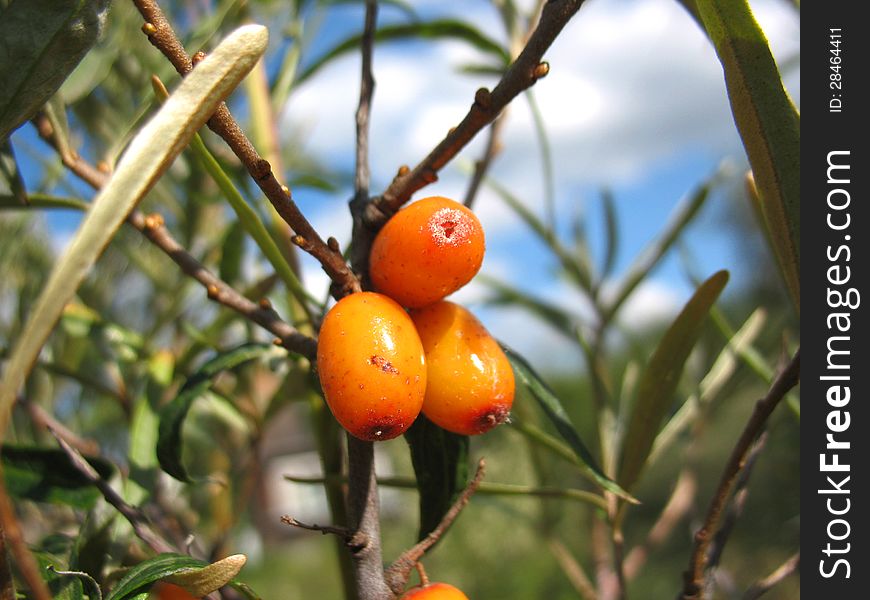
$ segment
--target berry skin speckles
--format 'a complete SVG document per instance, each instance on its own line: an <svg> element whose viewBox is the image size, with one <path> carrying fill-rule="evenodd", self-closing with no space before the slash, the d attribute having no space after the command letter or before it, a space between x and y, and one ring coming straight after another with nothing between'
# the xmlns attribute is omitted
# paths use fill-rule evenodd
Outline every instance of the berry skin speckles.
<svg viewBox="0 0 870 600"><path fill-rule="evenodd" d="M355 437L369 441L387 440L401 435L417 417L421 409L426 387L427 377L422 345L413 323L402 307L386 296L371 292L361 292L343 298L326 315L320 330L317 359L318 373L326 401L339 423Z"/></svg>
<svg viewBox="0 0 870 600"><path fill-rule="evenodd" d="M369 258L369 272L374 287L406 307L421 307L437 302L468 283L480 269L485 251L485 241L482 227L476 216L465 206L447 198L434 196L413 203L396 213L384 226L374 240Z"/></svg>

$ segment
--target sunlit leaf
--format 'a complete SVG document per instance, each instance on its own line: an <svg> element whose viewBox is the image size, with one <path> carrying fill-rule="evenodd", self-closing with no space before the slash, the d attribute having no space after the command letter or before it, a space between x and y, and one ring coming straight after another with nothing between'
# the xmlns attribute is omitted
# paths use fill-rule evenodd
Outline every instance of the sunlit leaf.
<svg viewBox="0 0 870 600"><path fill-rule="evenodd" d="M708 314L727 283L729 276L727 271L718 271L698 288L660 340L653 354L645 366L638 388L637 396L625 434L617 481L627 490L631 490L638 479L646 463L654 442L659 433L663 419L674 403L674 397L685 363L696 343Z"/></svg>
<svg viewBox="0 0 870 600"><path fill-rule="evenodd" d="M448 432L432 422L421 414L405 434L405 438L409 445L419 493L420 513L419 539L423 538L434 530L457 497L465 487L468 476L468 437Z"/></svg>
<svg viewBox="0 0 870 600"><path fill-rule="evenodd" d="M14 2L0 12L0 78L3 84L0 88L0 142L38 110L55 92L98 38L103 27L109 0L27 0Z"/></svg>
<svg viewBox="0 0 870 600"><path fill-rule="evenodd" d="M0 384L0 437L4 434L14 398L63 309L125 218L165 170L198 129L203 125L219 104L237 85L265 50L268 36L264 27L251 25L237 29L185 78L172 96L134 139L106 186L101 190L76 233L68 249L56 264L14 348Z"/></svg>
<svg viewBox="0 0 870 600"><path fill-rule="evenodd" d="M190 477L182 463L182 429L189 410L195 399L207 391L213 383L214 378L224 370L228 370L265 355L275 349L273 345L250 343L220 354L206 363L192 376L184 384L176 397L159 410L159 430L156 454L161 467L165 472L179 480L187 482L191 481Z"/></svg>
<svg viewBox="0 0 870 600"><path fill-rule="evenodd" d="M6 444L2 448L3 475L7 492L14 498L59 504L64 504L77 508L86 509L91 508L100 496L99 492L87 478L77 470L65 453L61 449L25 446L15 446ZM84 457L103 479L109 479L115 471L113 465L103 459Z"/></svg>
<svg viewBox="0 0 870 600"><path fill-rule="evenodd" d="M782 82L780 74L763 32L756 21L746 0L695 0L698 13L722 63L733 115L751 166L759 194L764 221L770 231L777 259L798 312L800 307L800 116Z"/></svg>
<svg viewBox="0 0 870 600"><path fill-rule="evenodd" d="M630 501L635 500L615 482L605 474L594 457L588 449L571 421L560 400L544 381L533 369L524 358L512 350L501 345L511 363L520 383L526 387L537 401L545 414L554 426L559 434L568 444L586 468L586 474L596 483L604 489Z"/></svg>

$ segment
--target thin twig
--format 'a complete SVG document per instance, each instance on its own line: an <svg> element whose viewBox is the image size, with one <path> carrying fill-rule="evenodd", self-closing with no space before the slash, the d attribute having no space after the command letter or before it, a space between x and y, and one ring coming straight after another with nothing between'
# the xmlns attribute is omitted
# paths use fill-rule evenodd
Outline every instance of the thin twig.
<svg viewBox="0 0 870 600"><path fill-rule="evenodd" d="M359 282L339 251L327 244L304 216L292 198L289 188L278 181L269 162L260 156L231 114L224 102L206 124L225 141L272 204L277 212L292 229L294 233L292 241L319 261L334 284L333 293L338 297L361 290ZM195 65L176 35L171 25L158 5L154 0L132 0L145 21L143 30L151 44L165 56L181 76L186 75Z"/></svg>
<svg viewBox="0 0 870 600"><path fill-rule="evenodd" d="M800 552L793 555L769 575L750 586L743 596L742 600L755 600L769 591L779 583L798 570L800 563Z"/></svg>
<svg viewBox="0 0 870 600"><path fill-rule="evenodd" d="M687 571L684 574L684 585L680 596L681 600L699 600L703 591L709 546L737 477L744 466L752 445L762 431L769 416L788 391L798 383L800 367L800 350L798 350L790 362L778 375L765 397L756 403L755 408L737 442L725 467L716 491L713 496L703 524L695 535L695 542Z"/></svg>
<svg viewBox="0 0 870 600"><path fill-rule="evenodd" d="M6 490L4 476L0 465L0 536L4 537L9 546L18 568L20 574L29 587L30 597L34 600L51 600L52 596L40 574L40 569L24 538L18 521Z"/></svg>
<svg viewBox="0 0 870 600"><path fill-rule="evenodd" d="M412 571L423 555L437 543L450 527L470 500L480 484L485 474L485 460L480 458L475 475L444 515L438 525L422 540L401 554L386 571L386 580L391 590L398 595L404 590Z"/></svg>
<svg viewBox="0 0 870 600"><path fill-rule="evenodd" d="M81 437L71 430L40 406L31 400L19 396L18 403L25 408L32 421L40 427L52 432L52 434L65 440L69 445L86 454L95 454L99 452L99 445L95 440Z"/></svg>
<svg viewBox="0 0 870 600"><path fill-rule="evenodd" d="M349 543L353 536L353 532L344 527L329 526L329 525L324 526L315 524L307 524L287 515L281 516L281 522L294 527L311 531L316 531L325 535L328 534L336 535L345 540L346 543Z"/></svg>
<svg viewBox="0 0 870 600"><path fill-rule="evenodd" d="M724 549L737 521L744 511L749 492L748 485L750 477L759 456L765 445L767 438L766 430L758 438L752 446L746 458L745 465L735 485L730 505L719 529L712 540L707 557L707 569L713 569L719 565Z"/></svg>
<svg viewBox="0 0 870 600"><path fill-rule="evenodd" d="M548 545L551 552L574 588L584 600L597 600L598 596L592 583L582 566L575 558L567 547L559 540L554 538L549 540Z"/></svg>
<svg viewBox="0 0 870 600"><path fill-rule="evenodd" d="M141 233L168 256L186 273L204 286L210 299L222 304L263 327L279 339L281 345L312 360L316 355L316 340L302 334L283 320L271 308L265 308L250 300L212 273L183 247L171 234L158 215L145 216L140 210L134 209L125 221ZM108 174L95 168L79 155L73 153L61 159L69 170L94 188L99 190L108 180ZM39 135L59 153L60 149L56 135L45 115L37 115L33 121Z"/></svg>
<svg viewBox="0 0 870 600"><path fill-rule="evenodd" d="M135 534L153 550L158 553L174 552L178 550L169 544L153 530L146 517L137 509L126 502L99 474L84 458L78 451L71 446L53 430L49 429L54 436L74 467L99 490L105 500L115 508L130 524Z"/></svg>
<svg viewBox="0 0 870 600"><path fill-rule="evenodd" d="M353 220L351 264L355 272L361 277L364 288L369 288L368 273L368 252L374 237L374 230L366 225L364 216L370 204L369 131L370 112L375 83L372 71L372 56L377 13L377 1L367 0L364 29L361 41L361 77L359 102L356 114L356 148L355 193L350 203L350 209Z"/></svg>
<svg viewBox="0 0 870 600"><path fill-rule="evenodd" d="M521 52L492 91L482 88L478 90L471 108L461 122L414 168L401 171L381 196L375 199L366 212L366 223L375 230L407 201L415 191L437 180L437 174L459 151L502 111L518 94L532 86L536 81L547 74L549 67L542 59L543 55L570 19L583 4L583 0L552 0L544 6L538 25Z"/></svg>
<svg viewBox="0 0 870 600"><path fill-rule="evenodd" d="M632 579L638 574L645 563L651 550L657 548L668 539L676 526L685 516L691 508L697 491L697 479L692 471L685 469L679 476L673 491L666 505L644 541L631 549L624 562L625 575L628 580Z"/></svg>
<svg viewBox="0 0 870 600"><path fill-rule="evenodd" d="M16 594L12 574L11 567L8 556L5 537L2 526L0 526L0 600L16 600Z"/></svg>

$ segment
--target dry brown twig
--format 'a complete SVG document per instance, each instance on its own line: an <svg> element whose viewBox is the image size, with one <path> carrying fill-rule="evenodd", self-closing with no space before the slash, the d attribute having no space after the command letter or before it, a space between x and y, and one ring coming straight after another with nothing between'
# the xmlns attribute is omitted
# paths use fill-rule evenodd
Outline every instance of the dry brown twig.
<svg viewBox="0 0 870 600"><path fill-rule="evenodd" d="M769 575L755 583L747 590L743 596L743 600L755 600L765 594L782 581L799 569L800 563L800 552L793 555Z"/></svg>
<svg viewBox="0 0 870 600"><path fill-rule="evenodd" d="M24 538L12 504L6 490L3 477L2 466L0 466L0 537L4 538L9 547L11 553L15 560L22 577L29 587L30 596L35 600L51 600L52 596L40 574L40 569Z"/></svg>

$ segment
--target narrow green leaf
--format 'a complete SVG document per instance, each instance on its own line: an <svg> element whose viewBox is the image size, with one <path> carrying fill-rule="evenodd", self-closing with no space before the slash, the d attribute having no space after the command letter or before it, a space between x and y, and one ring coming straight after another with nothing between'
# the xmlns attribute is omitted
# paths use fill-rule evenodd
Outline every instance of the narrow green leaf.
<svg viewBox="0 0 870 600"><path fill-rule="evenodd" d="M266 344L249 343L220 354L206 363L192 376L184 384L176 397L159 410L159 427L156 451L161 468L170 475L183 482L190 482L191 480L181 460L182 442L182 428L186 417L194 400L209 389L216 375L225 370L231 369L267 354L275 350L275 346Z"/></svg>
<svg viewBox="0 0 870 600"><path fill-rule="evenodd" d="M727 271L718 271L698 288L663 336L641 375L637 396L624 438L618 480L625 489L631 490L639 478L658 434L664 417L673 405L675 393L685 364L700 335L706 317L727 283L729 276Z"/></svg>
<svg viewBox="0 0 870 600"><path fill-rule="evenodd" d="M722 64L733 115L751 166L758 189L762 210L774 244L775 253L798 312L800 305L800 116L783 85L780 74L763 32L756 21L746 0L695 0L698 12Z"/></svg>
<svg viewBox="0 0 870 600"><path fill-rule="evenodd" d="M224 585L230 585L250 600L260 600L249 586L238 581L235 577L245 562L244 555L234 555L211 564L189 556L171 553L163 553L146 560L132 568L114 587L104 600L135 600L148 597L148 590L158 582L164 580L186 588L193 596L200 597L218 589Z"/></svg>
<svg viewBox="0 0 870 600"><path fill-rule="evenodd" d="M4 482L9 495L14 498L59 504L65 504L75 508L90 509L100 497L99 491L77 470L63 451L59 449L27 446L16 446L5 444L0 452L2 461ZM113 465L104 459L85 457L103 479L109 479L115 471Z"/></svg>
<svg viewBox="0 0 870 600"><path fill-rule="evenodd" d="M501 345L511 363L520 383L526 387L537 401L544 412L562 438L566 441L585 467L583 472L602 488L615 494L622 498L632 502L636 501L614 481L605 474L582 440L572 423L560 400L544 381L534 370L524 358L503 344Z"/></svg>
<svg viewBox="0 0 870 600"><path fill-rule="evenodd" d="M221 279L233 285L241 279L242 273L242 267L245 256L245 244L246 238L245 229L237 219L231 223L224 234L223 242L221 245L221 258L219 266L219 275Z"/></svg>
<svg viewBox="0 0 870 600"><path fill-rule="evenodd" d="M702 185L684 202L680 204L671 217L670 222L653 243L643 250L629 268L605 310L603 320L607 322L613 318L635 289L649 274L680 237L685 229L697 214L708 198L712 186L716 178L715 174L713 177Z"/></svg>
<svg viewBox="0 0 870 600"><path fill-rule="evenodd" d="M248 25L234 31L184 79L175 92L133 140L108 183L97 196L68 249L55 265L14 347L0 383L0 441L5 433L13 401L62 311L64 306L74 294L90 269L131 210L153 185L191 138L254 65L265 50L268 34L262 26Z"/></svg>
<svg viewBox="0 0 870 600"><path fill-rule="evenodd" d="M28 201L27 205L21 205L16 197L9 193L4 193L0 192L0 210L9 209L65 209L81 211L85 211L88 207L88 203L82 200L75 198L60 197L46 194L34 193L28 195Z"/></svg>
<svg viewBox="0 0 870 600"><path fill-rule="evenodd" d="M500 44L477 29L464 22L450 19L384 26L378 29L375 34L376 43L404 39L457 39L465 41L484 53L494 56L504 65L510 64L510 55ZM354 34L328 50L300 73L296 81L297 86L309 78L327 63L351 51L358 51L362 34Z"/></svg>
<svg viewBox="0 0 870 600"><path fill-rule="evenodd" d="M3 84L0 88L0 142L38 110L55 92L99 37L104 24L109 0L20 0L13 2L0 13L0 80Z"/></svg>
<svg viewBox="0 0 870 600"><path fill-rule="evenodd" d="M13 206L24 207L28 206L27 194L23 180L20 173L11 142L7 139L6 141L0 143L0 195L11 197Z"/></svg>
<svg viewBox="0 0 870 600"><path fill-rule="evenodd" d="M521 306L546 323L552 326L554 330L564 335L573 342L577 342L577 338L574 333L577 327L577 322L575 316L559 307L526 293L512 286L485 275L478 275L477 280L490 289L494 294L486 300L489 304L508 306Z"/></svg>
<svg viewBox="0 0 870 600"><path fill-rule="evenodd" d="M444 515L464 488L468 477L468 437L448 432L433 423L421 414L405 434L405 438L409 445L419 493L420 511L419 540L428 535L438 525Z"/></svg>
<svg viewBox="0 0 870 600"><path fill-rule="evenodd" d="M601 268L601 280L606 280L613 271L616 261L618 248L620 247L620 243L618 221L613 193L607 189L603 189L601 195L604 219L605 239L605 249L604 256Z"/></svg>
<svg viewBox="0 0 870 600"><path fill-rule="evenodd" d="M574 256L565 248L556 236L553 230L547 226L518 199L503 186L488 178L487 183L551 250L557 256L563 269L583 290L591 290L591 278L588 268L588 264Z"/></svg>

